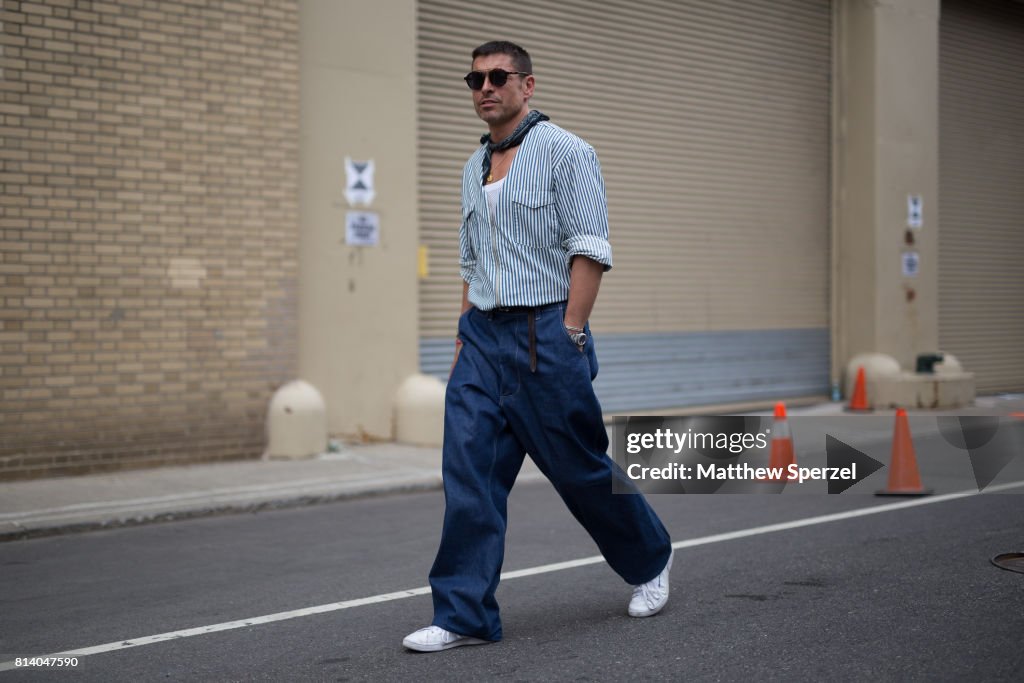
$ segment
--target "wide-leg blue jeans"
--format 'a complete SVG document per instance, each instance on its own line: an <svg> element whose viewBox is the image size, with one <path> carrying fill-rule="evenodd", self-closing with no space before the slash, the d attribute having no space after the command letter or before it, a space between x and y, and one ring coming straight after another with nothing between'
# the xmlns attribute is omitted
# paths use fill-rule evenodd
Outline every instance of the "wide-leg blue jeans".
<svg viewBox="0 0 1024 683"><path fill-rule="evenodd" d="M666 565L671 549L667 531L641 493L612 494L613 477L631 486L629 480L607 455L608 440L601 409L591 385L598 368L593 342L581 353L564 328L564 303L535 309L535 372L532 368L529 313L469 310L459 319L459 337L464 343L447 386L442 467L446 505L441 542L430 575L434 607L433 624L459 634L497 641L503 634L495 595L504 556L508 496L527 453L552 483L575 518L584 526L613 570L633 586L654 579Z"/></svg>

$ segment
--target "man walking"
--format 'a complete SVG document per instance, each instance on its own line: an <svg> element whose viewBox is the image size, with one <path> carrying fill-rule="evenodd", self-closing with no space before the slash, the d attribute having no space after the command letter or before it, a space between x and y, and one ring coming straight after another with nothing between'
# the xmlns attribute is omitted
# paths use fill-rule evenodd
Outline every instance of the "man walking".
<svg viewBox="0 0 1024 683"><path fill-rule="evenodd" d="M483 44L472 53L472 70L466 77L477 114L490 128L463 170L460 264L464 285L455 356L446 394L443 469L446 505L441 542L430 575L434 607L433 624L406 636L402 645L416 651L434 651L501 640L502 632L495 594L503 561L508 497L527 451L595 542L612 569L635 588L627 612L637 618L656 614L668 600L672 551L668 533L641 494L612 494L612 477L629 482L607 456L608 438L592 383L598 368L588 322L603 272L612 266L604 183L593 147L527 107L536 86L529 54L514 43L500 41Z"/></svg>

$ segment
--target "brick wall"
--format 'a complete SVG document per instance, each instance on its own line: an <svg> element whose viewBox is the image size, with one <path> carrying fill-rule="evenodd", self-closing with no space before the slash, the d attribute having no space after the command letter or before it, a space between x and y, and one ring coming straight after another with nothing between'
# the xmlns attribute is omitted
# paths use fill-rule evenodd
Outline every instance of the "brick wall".
<svg viewBox="0 0 1024 683"><path fill-rule="evenodd" d="M43 0L36 2L0 1L0 424L0 479L89 472L124 467L255 457L263 451L265 407L274 389L296 372L299 70L297 0Z"/></svg>

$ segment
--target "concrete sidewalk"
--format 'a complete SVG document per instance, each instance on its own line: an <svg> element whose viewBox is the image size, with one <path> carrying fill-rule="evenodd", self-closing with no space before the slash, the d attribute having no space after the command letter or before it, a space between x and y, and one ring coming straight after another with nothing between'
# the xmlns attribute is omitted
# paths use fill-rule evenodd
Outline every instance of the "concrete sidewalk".
<svg viewBox="0 0 1024 683"><path fill-rule="evenodd" d="M0 483L0 541L229 513L247 512L335 501L353 497L441 489L440 448L422 448L392 443L343 445L339 452L302 460L256 460L125 471L103 474ZM1024 394L996 397L980 397L973 406L964 409L923 414L1004 415L1024 411ZM843 404L825 403L788 410L790 415L835 415L843 413ZM538 479L542 477L528 458L519 480ZM894 412L880 410L875 414L888 416ZM771 414L770 410L746 414Z"/></svg>
<svg viewBox="0 0 1024 683"><path fill-rule="evenodd" d="M300 460L252 460L121 471L112 473L0 483L0 541L12 540L222 514L248 512L329 502L356 497L442 489L440 448L424 448L393 443L372 444L342 445L339 451ZM542 477L530 460L524 464L520 480Z"/></svg>
<svg viewBox="0 0 1024 683"><path fill-rule="evenodd" d="M440 450L389 444L344 447L338 452L302 460L253 460L124 471L102 474L0 483L0 540L4 540L145 523L154 521L318 503L363 495L430 489L440 487Z"/></svg>

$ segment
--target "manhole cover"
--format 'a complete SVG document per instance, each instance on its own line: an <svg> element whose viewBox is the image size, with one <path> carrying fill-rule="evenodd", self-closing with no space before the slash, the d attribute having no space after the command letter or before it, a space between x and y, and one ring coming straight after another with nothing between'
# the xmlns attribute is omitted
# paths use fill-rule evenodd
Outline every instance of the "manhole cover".
<svg viewBox="0 0 1024 683"><path fill-rule="evenodd" d="M1003 553L992 558L991 562L996 566L1003 569L1020 573L1024 573L1024 552L1014 552L1012 553Z"/></svg>

